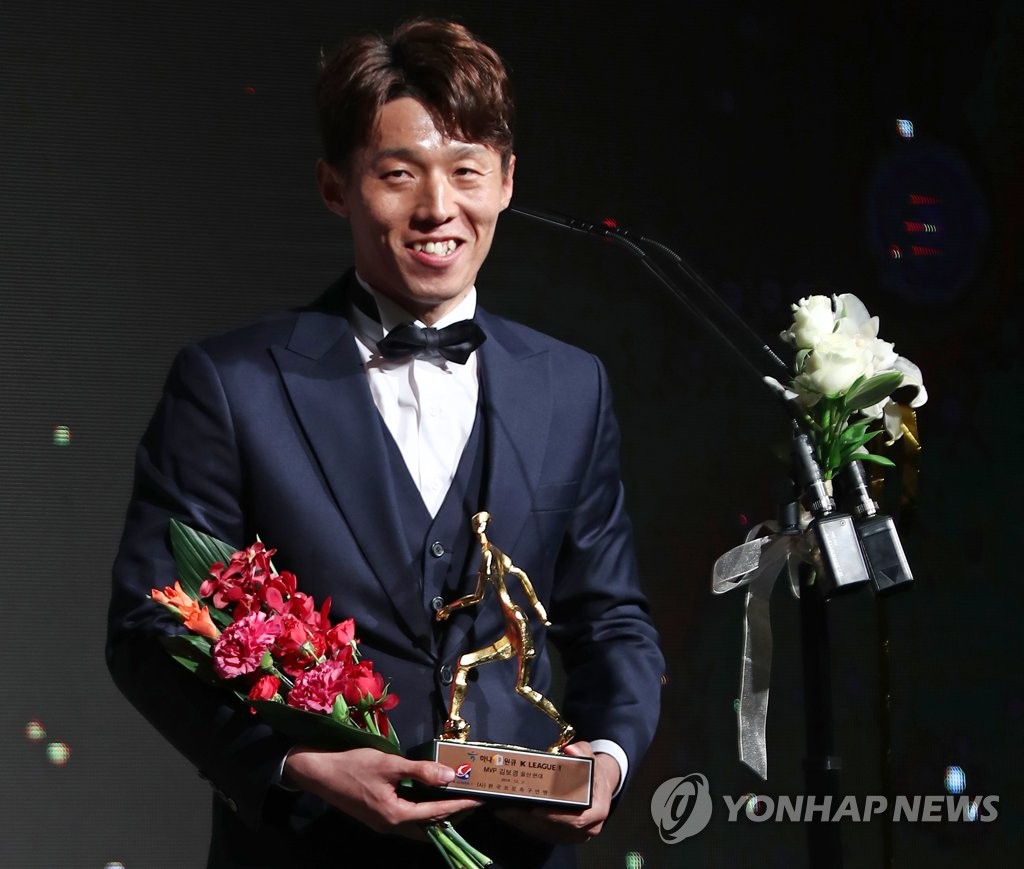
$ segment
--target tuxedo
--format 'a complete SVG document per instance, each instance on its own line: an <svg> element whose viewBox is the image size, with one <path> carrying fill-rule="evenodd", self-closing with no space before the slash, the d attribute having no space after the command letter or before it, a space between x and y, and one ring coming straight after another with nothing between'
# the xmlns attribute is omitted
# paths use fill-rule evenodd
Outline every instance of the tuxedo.
<svg viewBox="0 0 1024 869"><path fill-rule="evenodd" d="M107 654L112 674L124 694L197 768L217 792L210 866L338 866L340 848L381 847L374 834L307 794L286 791L277 784L283 757L292 746L218 688L206 686L164 654L158 637L181 630L170 614L146 598L150 589L171 584L176 572L168 545L168 521L176 518L240 548L257 538L278 550L274 564L297 574L299 588L320 602L331 597L333 621L354 617L362 653L401 698L389 716L405 749L436 737L447 711L452 672L460 655L491 643L505 632L500 606L491 598L435 624L436 607L475 588L479 551L468 522L473 512L489 510L488 537L527 573L553 625L532 628L538 651L531 684L547 695L553 678L547 640L559 650L566 676L560 710L582 739L610 739L623 748L633 771L649 745L657 722L663 658L638 580L618 465L618 435L603 367L592 355L479 309L475 319L488 337L480 349L480 398L474 429L448 496L435 518L428 514L372 399L348 318L350 273L308 308L276 314L237 331L186 348L175 359L162 398L138 450L134 490L114 571ZM462 710L475 739L544 747L555 740L553 722L514 691L515 661L479 667ZM485 852L514 839L507 866L542 864L550 849L507 831L495 836L497 821L482 810L471 820ZM441 865L418 844L388 840L404 861Z"/></svg>

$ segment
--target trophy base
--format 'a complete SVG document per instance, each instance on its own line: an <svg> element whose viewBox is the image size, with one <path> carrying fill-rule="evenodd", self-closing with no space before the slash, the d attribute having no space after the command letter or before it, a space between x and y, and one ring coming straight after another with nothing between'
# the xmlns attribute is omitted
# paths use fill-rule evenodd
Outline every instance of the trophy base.
<svg viewBox="0 0 1024 869"><path fill-rule="evenodd" d="M577 757L502 744L434 739L430 758L456 770L456 779L445 787L446 792L456 791L460 793L585 809L592 805L593 759L585 757Z"/></svg>

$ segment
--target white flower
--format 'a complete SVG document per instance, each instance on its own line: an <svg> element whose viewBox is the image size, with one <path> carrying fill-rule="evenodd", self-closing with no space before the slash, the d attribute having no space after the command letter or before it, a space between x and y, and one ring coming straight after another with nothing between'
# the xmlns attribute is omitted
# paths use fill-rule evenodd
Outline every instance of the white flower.
<svg viewBox="0 0 1024 869"><path fill-rule="evenodd" d="M890 444L902 437L902 428L903 420L901 408L896 402L889 399L860 411L865 415L877 418L882 417L885 430L889 436ZM926 402L928 397L919 367L905 358L897 356L892 368L904 375L900 387L911 387L916 390L916 394L909 404L913 408L921 407Z"/></svg>
<svg viewBox="0 0 1024 869"><path fill-rule="evenodd" d="M848 335L834 333L822 338L807 357L802 372L796 379L795 385L822 395L834 396L844 393L860 377L869 375L873 359L872 353L862 341Z"/></svg>
<svg viewBox="0 0 1024 869"><path fill-rule="evenodd" d="M903 410L890 396L894 390L908 387L916 391L909 405L915 409L928 401L920 369L908 360L898 355L893 344L879 338L879 318L871 316L861 301L851 293L829 297L821 295L808 296L792 306L794 320L788 331L781 333L781 338L796 349L794 379L786 386L769 376L763 380L789 403L798 398L806 427L814 432L815 447L822 460L826 479L852 460L862 456L884 461L883 457L870 455L865 445L879 430L869 426L851 429L851 414L858 413L881 422L892 443L903 434ZM866 401L877 401L872 406L863 406Z"/></svg>
<svg viewBox="0 0 1024 869"><path fill-rule="evenodd" d="M794 313L794 320L788 332L782 333L781 338L799 349L812 349L825 337L832 334L835 326L835 319L830 298L822 295L814 295L799 300L799 302L791 306Z"/></svg>
<svg viewBox="0 0 1024 869"><path fill-rule="evenodd" d="M850 293L833 296L836 309L837 333L849 336L871 353L872 361L868 376L893 369L897 356L894 351L894 344L878 339L879 318L870 316L866 308L858 298Z"/></svg>
<svg viewBox="0 0 1024 869"><path fill-rule="evenodd" d="M842 294L834 297L838 320L837 333L849 336L872 355L872 360L867 376L896 370L904 375L900 387L912 387L916 389L915 397L910 402L911 407L916 408L927 402L927 393L919 367L905 358L894 353L894 344L878 339L879 317L871 317L862 302L852 294ZM876 419L884 417L886 429L892 441L902 436L900 427L902 420L896 403L888 399L861 410L862 414Z"/></svg>

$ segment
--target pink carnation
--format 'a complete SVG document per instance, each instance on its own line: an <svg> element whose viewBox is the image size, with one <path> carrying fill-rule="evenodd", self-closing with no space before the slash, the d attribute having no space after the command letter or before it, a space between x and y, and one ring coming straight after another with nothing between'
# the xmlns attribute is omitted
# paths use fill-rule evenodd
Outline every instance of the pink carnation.
<svg viewBox="0 0 1024 869"><path fill-rule="evenodd" d="M287 697L287 705L310 711L331 714L337 696L343 692L345 662L328 660L312 669L297 675L294 685Z"/></svg>
<svg viewBox="0 0 1024 869"><path fill-rule="evenodd" d="M280 619L268 616L258 610L245 616L225 629L213 648L213 662L215 671L220 678L228 679L254 672L260 668L263 657L273 644L281 631Z"/></svg>

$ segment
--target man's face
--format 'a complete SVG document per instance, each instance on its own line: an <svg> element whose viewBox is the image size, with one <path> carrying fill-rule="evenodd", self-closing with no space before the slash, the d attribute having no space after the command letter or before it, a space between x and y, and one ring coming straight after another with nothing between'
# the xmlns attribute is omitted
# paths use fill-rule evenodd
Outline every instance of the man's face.
<svg viewBox="0 0 1024 869"><path fill-rule="evenodd" d="M509 204L513 187L514 156L504 174L499 153L486 145L445 139L419 101L406 97L387 103L379 112L369 144L354 153L345 174L321 160L317 174L322 196L329 208L351 221L357 270L371 286L429 324L456 306L470 289L489 250L499 213Z"/></svg>

